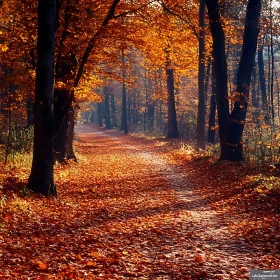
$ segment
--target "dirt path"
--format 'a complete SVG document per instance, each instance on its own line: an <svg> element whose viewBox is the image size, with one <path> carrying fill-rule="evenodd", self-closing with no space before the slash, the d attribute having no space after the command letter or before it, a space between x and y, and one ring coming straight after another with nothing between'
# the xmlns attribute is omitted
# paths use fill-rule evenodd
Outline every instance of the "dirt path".
<svg viewBox="0 0 280 280"><path fill-rule="evenodd" d="M248 279L248 270L260 264L258 260L266 255L261 251L252 251L244 239L235 236L228 229L231 217L222 214L209 203L209 198L190 183L188 169L184 170L169 161L163 150L156 148L162 144L151 140L144 147L142 142L132 137L126 137L114 132L92 131L92 127L77 127L76 146L79 162L56 167L56 178L59 195L58 199L38 198L34 200L34 196L18 202L18 213L6 213L1 231L0 246L0 279L162 279Z"/></svg>

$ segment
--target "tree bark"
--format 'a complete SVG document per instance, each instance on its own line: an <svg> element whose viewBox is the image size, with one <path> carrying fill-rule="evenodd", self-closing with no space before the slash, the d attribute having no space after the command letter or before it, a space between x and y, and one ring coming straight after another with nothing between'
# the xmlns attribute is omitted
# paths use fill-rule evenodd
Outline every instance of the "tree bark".
<svg viewBox="0 0 280 280"><path fill-rule="evenodd" d="M56 195L56 190L54 182L54 173L53 169L54 157L54 153L53 138L54 134L53 127L53 100L54 84L55 36L56 14L56 0L39 0L38 11L38 28L37 51L37 59L36 76L35 93L34 116L34 147L31 173L29 178L27 187L33 191L45 195Z"/></svg>

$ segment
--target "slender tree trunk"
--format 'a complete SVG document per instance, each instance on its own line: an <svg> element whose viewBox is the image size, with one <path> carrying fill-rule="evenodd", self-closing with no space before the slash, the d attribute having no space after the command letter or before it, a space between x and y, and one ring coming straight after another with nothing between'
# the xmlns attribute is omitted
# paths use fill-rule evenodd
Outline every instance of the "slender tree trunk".
<svg viewBox="0 0 280 280"><path fill-rule="evenodd" d="M175 91L174 76L174 72L171 61L170 57L170 53L169 46L167 46L166 51L166 70L167 82L168 102L168 118L167 127L168 131L167 134L168 138L172 138L179 137L179 134L177 120L176 112L175 99Z"/></svg>
<svg viewBox="0 0 280 280"><path fill-rule="evenodd" d="M205 92L205 82L204 84L205 78L205 30L204 32L205 24L205 11L206 5L205 0L200 0L199 17L199 60L198 83L198 107L197 130L197 147L204 150L206 147L205 135L206 117L206 113Z"/></svg>
<svg viewBox="0 0 280 280"><path fill-rule="evenodd" d="M236 86L237 99L234 103L234 108L230 115L230 119L228 131L228 139L227 143L228 153L226 160L235 161L243 161L243 148L242 139L248 104L252 72L253 70L257 45L257 41L259 32L258 24L260 15L261 5L261 0L249 0L247 7L245 27L243 40L242 53L239 65L237 77L237 88Z"/></svg>
<svg viewBox="0 0 280 280"><path fill-rule="evenodd" d="M127 112L127 99L126 88L125 81L126 77L125 68L125 59L124 50L122 54L123 73L122 93L122 121L121 126L124 133L124 134L128 134L128 129Z"/></svg>
<svg viewBox="0 0 280 280"><path fill-rule="evenodd" d="M115 100L114 94L112 94L110 95L111 99L110 97L111 103L110 101L111 105L112 119L113 123L113 127L117 127L116 111Z"/></svg>
<svg viewBox="0 0 280 280"><path fill-rule="evenodd" d="M127 106L126 97L127 99L126 94L126 89L125 82L123 82L122 87L122 129L124 133L124 134L128 134L128 130L127 115Z"/></svg>
<svg viewBox="0 0 280 280"><path fill-rule="evenodd" d="M54 134L53 127L53 98L54 86L55 36L56 14L56 0L39 0L38 11L38 28L37 51L36 83L35 92L34 117L34 146L32 167L30 176L28 182L28 188L35 192L45 195L56 195L56 189L54 183L54 173L53 169L54 159L54 153L53 138Z"/></svg>
<svg viewBox="0 0 280 280"><path fill-rule="evenodd" d="M208 136L208 142L213 144L217 141L215 139L216 137L216 131L214 128L216 124L216 106L217 108L216 101L216 78L215 71L214 62L212 62L212 94L210 100L210 110L209 117Z"/></svg>
<svg viewBox="0 0 280 280"><path fill-rule="evenodd" d="M261 94L262 106L262 110L267 113L268 109L267 98L267 94L266 85L264 68L263 49L263 45L261 45L258 50L258 66L259 78ZM268 114L266 117L267 121L268 121Z"/></svg>
<svg viewBox="0 0 280 280"><path fill-rule="evenodd" d="M259 99L257 93L257 86L258 82L256 70L256 64L254 61L254 66L252 74L252 104L255 108L259 108Z"/></svg>
<svg viewBox="0 0 280 280"><path fill-rule="evenodd" d="M103 123L102 125L102 103L98 103L97 106L97 118L99 126L102 127Z"/></svg>
<svg viewBox="0 0 280 280"><path fill-rule="evenodd" d="M105 111L104 109L105 115L105 124L107 129L110 129L111 128L110 117L110 111L109 96L110 96L109 91L107 87L104 87L104 92L105 98L104 105L105 105L104 107Z"/></svg>

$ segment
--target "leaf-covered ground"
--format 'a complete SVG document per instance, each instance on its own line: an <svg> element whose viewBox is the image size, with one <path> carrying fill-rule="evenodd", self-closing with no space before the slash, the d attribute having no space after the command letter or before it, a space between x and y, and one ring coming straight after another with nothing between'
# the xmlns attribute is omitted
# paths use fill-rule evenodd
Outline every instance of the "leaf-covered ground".
<svg viewBox="0 0 280 280"><path fill-rule="evenodd" d="M2 171L0 179L1 191L0 212L0 279L183 279L249 279L249 269L280 269L279 192L280 181L277 176L261 175L260 170L244 164L220 163L215 165L212 158L200 157L186 150L180 141L168 141L164 139L148 139L137 136L125 136L117 132L101 131L89 126L76 128L77 135L75 145L78 156L78 163L73 162L56 166L56 181L59 195L57 199L29 195L26 190L21 190L28 177L28 169L12 170L1 165Z"/></svg>

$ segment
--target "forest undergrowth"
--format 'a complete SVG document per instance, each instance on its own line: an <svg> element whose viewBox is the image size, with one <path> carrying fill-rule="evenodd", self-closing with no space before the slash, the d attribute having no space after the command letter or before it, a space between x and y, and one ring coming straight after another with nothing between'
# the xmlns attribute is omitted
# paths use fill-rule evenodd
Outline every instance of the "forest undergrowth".
<svg viewBox="0 0 280 280"><path fill-rule="evenodd" d="M29 172L29 166L5 166L1 162L0 187L0 279L186 279L249 279L249 269L280 269L280 229L279 225L280 207L280 180L276 171L270 173L267 167L258 167L245 163L216 162L217 158L194 150L180 139L174 140L150 138L133 135L126 136L116 131L100 129L84 125L76 128L75 145L78 161L65 164L56 164L55 169L58 198L44 198L30 193L25 187Z"/></svg>

